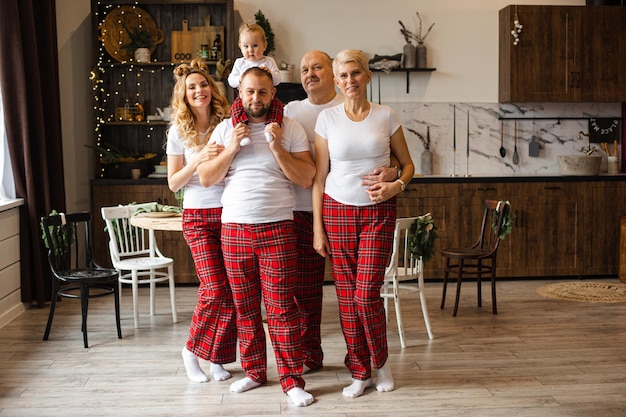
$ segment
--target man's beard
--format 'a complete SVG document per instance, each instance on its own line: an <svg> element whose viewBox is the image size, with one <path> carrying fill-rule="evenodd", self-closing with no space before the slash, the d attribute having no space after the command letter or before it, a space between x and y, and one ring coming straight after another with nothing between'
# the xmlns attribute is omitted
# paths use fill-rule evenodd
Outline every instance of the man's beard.
<svg viewBox="0 0 626 417"><path fill-rule="evenodd" d="M257 118L261 117L265 115L269 112L270 105L268 104L267 106L263 106L257 110L254 110L252 104L247 104L249 105L244 105L244 110L248 117Z"/></svg>

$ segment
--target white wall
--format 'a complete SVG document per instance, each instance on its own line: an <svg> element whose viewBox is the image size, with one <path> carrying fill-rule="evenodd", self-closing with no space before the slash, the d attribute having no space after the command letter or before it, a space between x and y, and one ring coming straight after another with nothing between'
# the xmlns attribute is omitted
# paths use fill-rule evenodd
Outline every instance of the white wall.
<svg viewBox="0 0 626 417"><path fill-rule="evenodd" d="M68 212L90 210L90 178L93 178L93 152L83 146L93 141L94 134L93 111L93 95L89 77L92 53L92 36L89 0L56 0L57 14L57 38L59 53L60 91L65 183Z"/></svg>
<svg viewBox="0 0 626 417"><path fill-rule="evenodd" d="M235 0L235 6L244 21L254 22L254 14L260 9L269 21L276 38L277 48L275 55L278 62L286 61L298 65L303 53L311 49L321 49L333 56L339 51L347 48L364 50L369 55L391 55L400 53L405 42L400 30L398 20L402 20L409 30L416 31L418 27L417 11L423 19L423 34L433 21L435 25L424 43L428 48L428 66L438 69L429 75L423 73L411 75L410 94L406 94L405 74L392 74L381 79L381 102L498 102L498 10L513 2L505 0L473 0L469 1L449 0L383 0L366 1L360 0L320 0L316 1L294 0L287 1L267 0ZM586 0L521 0L513 4L584 5Z"/></svg>

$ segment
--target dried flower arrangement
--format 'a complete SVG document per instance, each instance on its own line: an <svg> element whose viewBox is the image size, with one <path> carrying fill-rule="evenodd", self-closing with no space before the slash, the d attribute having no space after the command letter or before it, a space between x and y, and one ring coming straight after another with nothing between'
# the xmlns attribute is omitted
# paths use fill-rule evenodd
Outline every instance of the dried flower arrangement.
<svg viewBox="0 0 626 417"><path fill-rule="evenodd" d="M408 30L401 20L398 21L401 27L400 31L404 37L407 43L411 43L411 39L415 40L419 44L423 43L428 35L432 29L435 23L431 24L424 35L422 37L422 27L423 21L418 11L416 13L418 20L418 30L416 34Z"/></svg>
<svg viewBox="0 0 626 417"><path fill-rule="evenodd" d="M423 145L425 150L429 150L431 142L429 125L428 127L427 125L427 131L426 138L421 134L415 130L410 128L407 128L407 130L416 135Z"/></svg>

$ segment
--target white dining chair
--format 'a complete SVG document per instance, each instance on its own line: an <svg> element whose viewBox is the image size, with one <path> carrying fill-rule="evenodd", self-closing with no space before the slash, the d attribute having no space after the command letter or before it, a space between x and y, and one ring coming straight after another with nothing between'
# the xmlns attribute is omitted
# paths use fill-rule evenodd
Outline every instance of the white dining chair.
<svg viewBox="0 0 626 417"><path fill-rule="evenodd" d="M123 283L132 285L134 328L139 328L138 288L140 284L150 284L150 315L155 315L155 293L156 283L169 281L169 289L173 322L177 323L177 317L175 297L175 286L173 266L173 259L164 256L159 250L154 237L154 231L133 226L130 221L131 217L141 208L150 211L155 211L157 203L145 203L101 208L101 213L106 225L109 238L109 247L112 264L119 272L120 291Z"/></svg>
<svg viewBox="0 0 626 417"><path fill-rule="evenodd" d="M421 258L415 259L411 254L409 247L409 231L411 226L417 219L417 217L397 218L396 221L393 240L392 254L385 273L385 279L381 291L381 296L384 300L384 304L388 321L389 315L389 300L393 298L401 346L403 348L407 347L404 335L399 293L399 289L408 289L419 292L419 296L424 320L429 339L433 339L424 290L423 263ZM417 281L417 284L399 284L407 281Z"/></svg>

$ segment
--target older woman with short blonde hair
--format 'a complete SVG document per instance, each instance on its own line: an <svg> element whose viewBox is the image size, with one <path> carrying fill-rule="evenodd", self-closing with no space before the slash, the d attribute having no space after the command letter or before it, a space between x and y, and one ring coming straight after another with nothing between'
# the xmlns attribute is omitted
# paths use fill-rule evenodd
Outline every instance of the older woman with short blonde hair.
<svg viewBox="0 0 626 417"><path fill-rule="evenodd" d="M353 398L362 395L364 390L374 385L372 378L372 365L376 370L376 389L381 392L394 390L394 381L388 359L385 309L380 293L387 263L391 252L396 215L396 196L413 177L414 168L397 114L392 108L367 101L367 86L372 77L365 54L358 50L344 50L337 54L333 63L335 82L345 97L344 104L322 111L318 117L315 129L315 146L316 174L313 186L314 247L320 255L330 257L339 305L341 324L348 351L344 362L352 374L353 384L343 389L343 396ZM369 182L363 180L379 167L389 165L391 151L402 167L401 177L392 181Z"/></svg>

